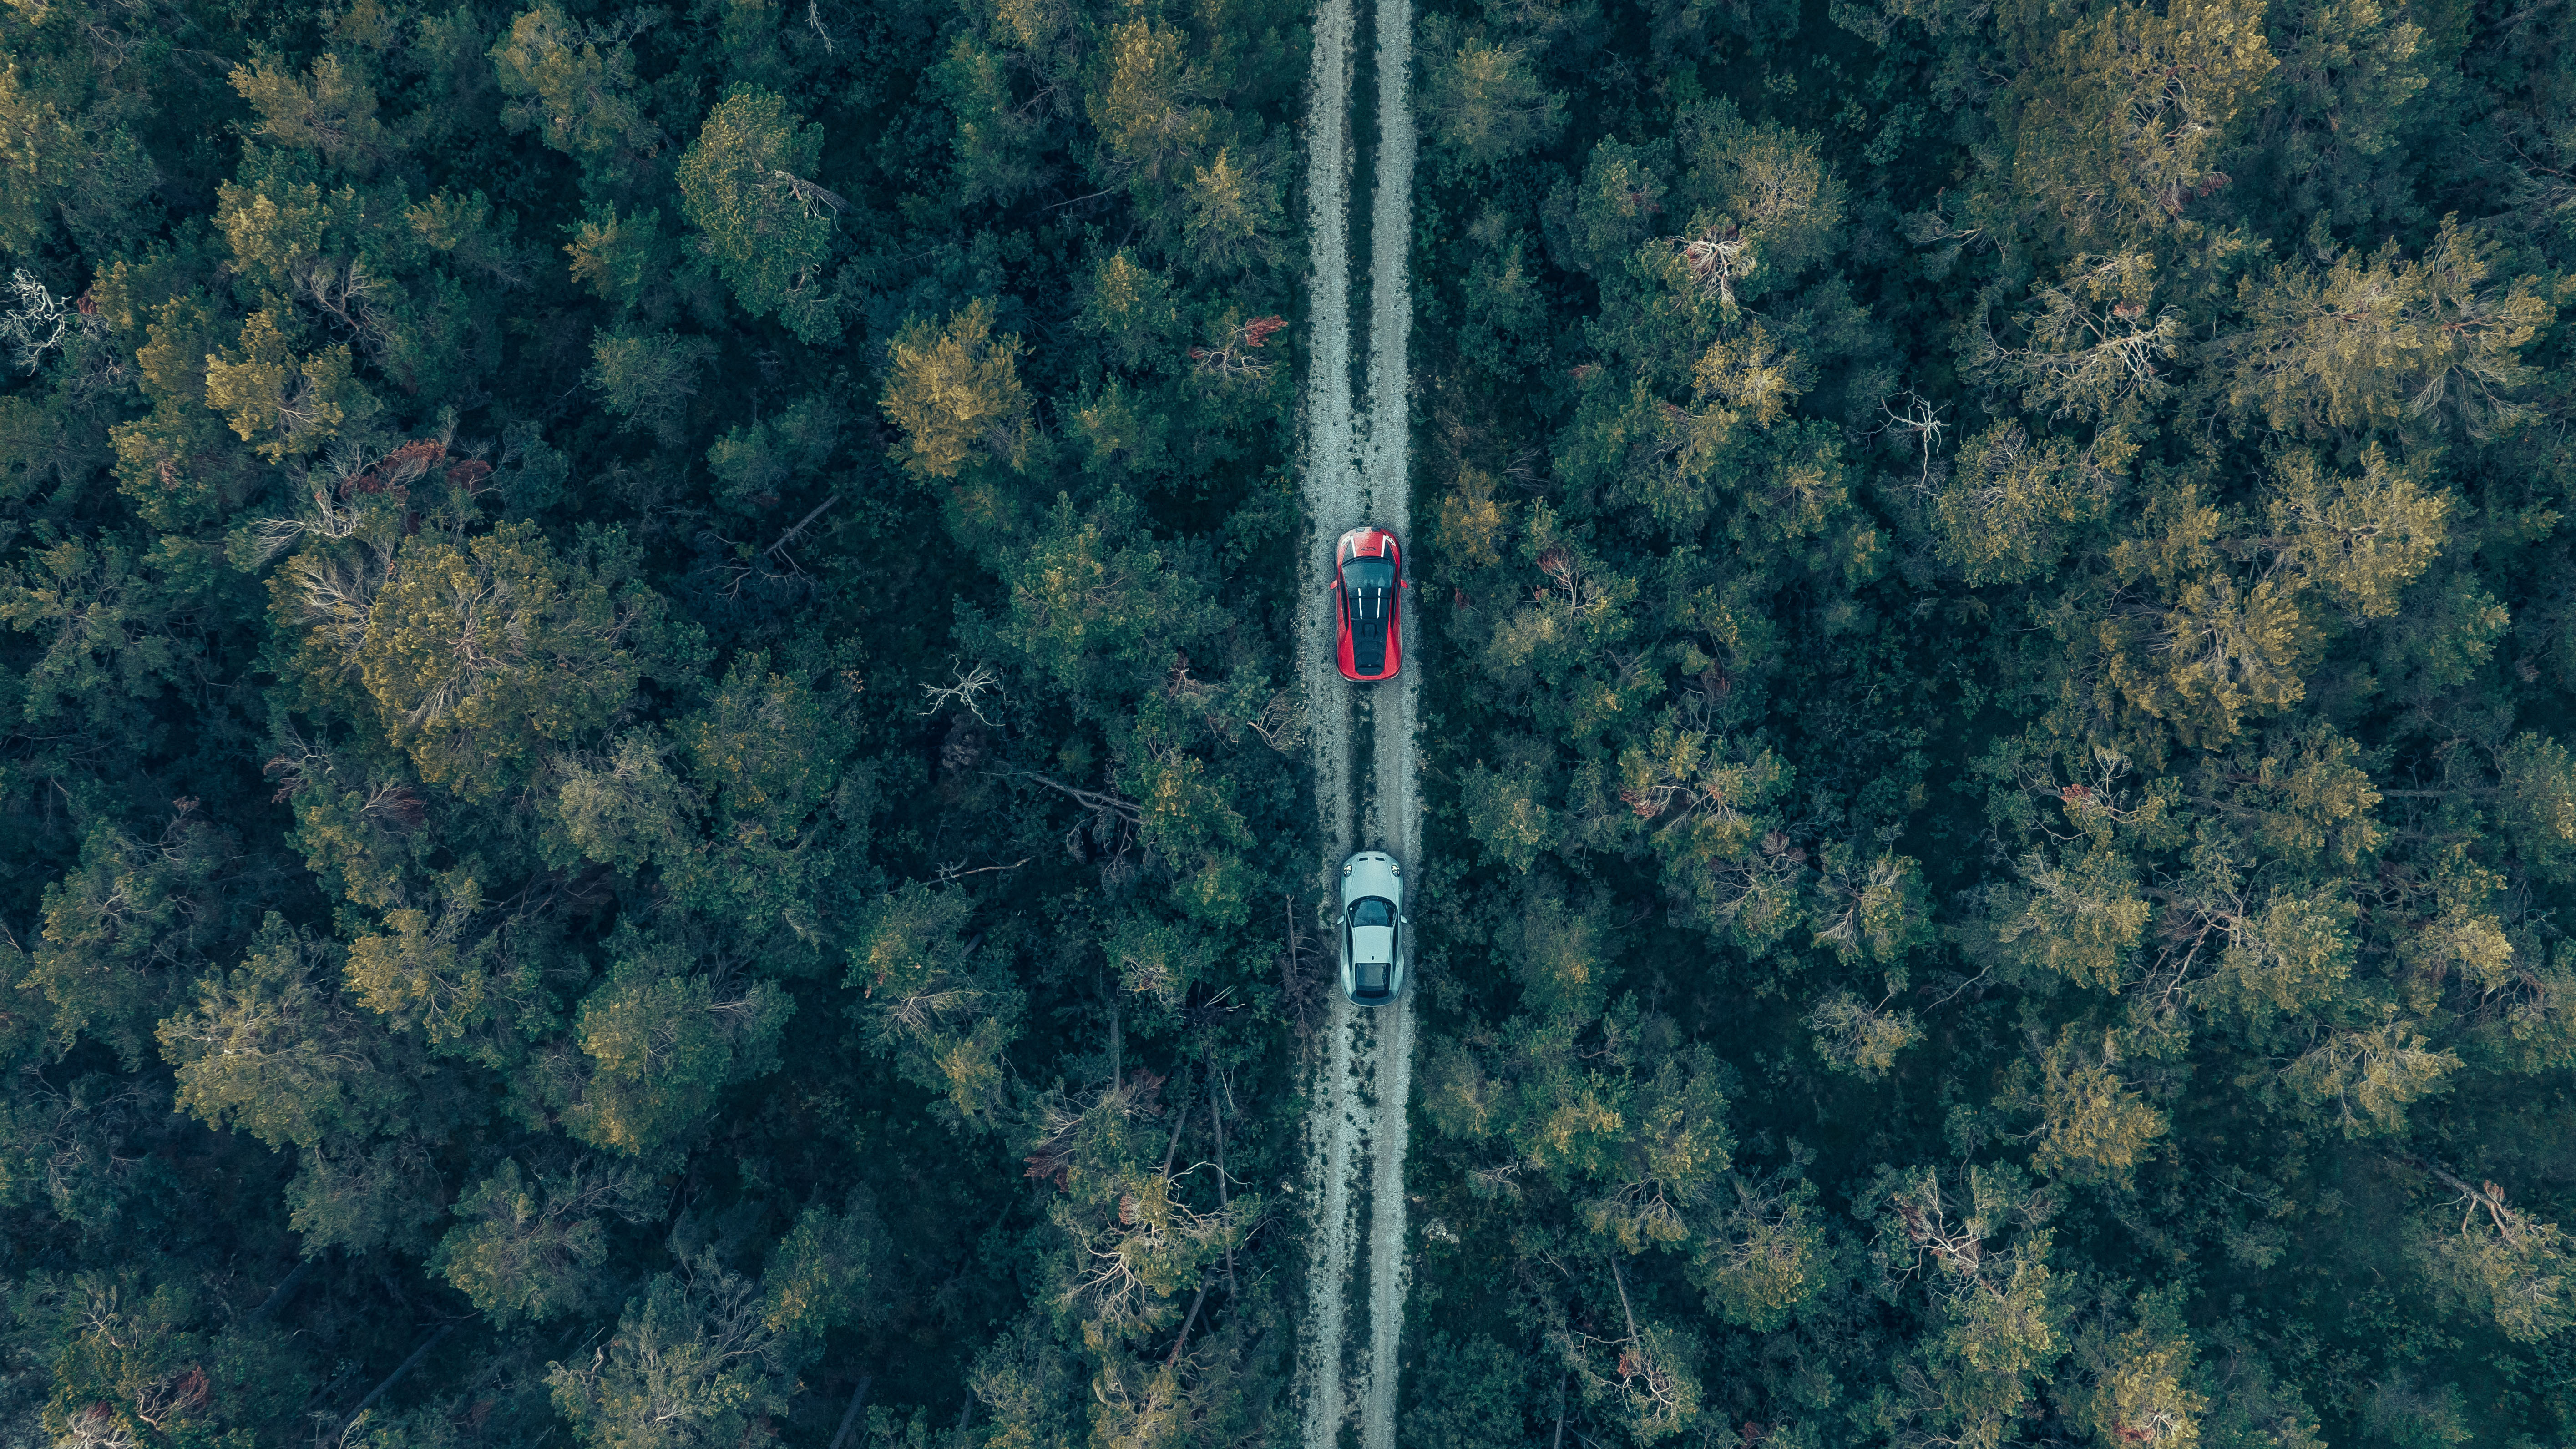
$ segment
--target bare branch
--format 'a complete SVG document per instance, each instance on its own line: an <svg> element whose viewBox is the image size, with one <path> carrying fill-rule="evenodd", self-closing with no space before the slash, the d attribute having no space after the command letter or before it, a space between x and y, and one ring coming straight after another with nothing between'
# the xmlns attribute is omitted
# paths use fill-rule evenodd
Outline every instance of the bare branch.
<svg viewBox="0 0 2576 1449"><path fill-rule="evenodd" d="M976 874L1011 871L1027 865L1033 857L1024 857L1019 861L1004 865L991 865L970 870L961 869L962 861L940 865L936 870L937 883L944 885Z"/></svg>
<svg viewBox="0 0 2576 1449"><path fill-rule="evenodd" d="M839 496L837 490L786 531L763 552L765 556L775 557L793 544L812 523L837 503Z"/></svg>
<svg viewBox="0 0 2576 1449"><path fill-rule="evenodd" d="M1131 825L1142 827L1141 809L1136 803L1115 795L1085 790L1032 771L1008 769L1000 773L1028 780L1063 794L1101 813L1113 816Z"/></svg>
<svg viewBox="0 0 2576 1449"><path fill-rule="evenodd" d="M963 706L982 724L989 728L997 723L985 714L980 698L987 690L998 690L1001 681L988 665L980 661L971 671L963 670L952 657L952 672L955 682L946 686L927 684L920 686L930 700L929 707L916 712L917 717L935 716L945 705L953 702Z"/></svg>

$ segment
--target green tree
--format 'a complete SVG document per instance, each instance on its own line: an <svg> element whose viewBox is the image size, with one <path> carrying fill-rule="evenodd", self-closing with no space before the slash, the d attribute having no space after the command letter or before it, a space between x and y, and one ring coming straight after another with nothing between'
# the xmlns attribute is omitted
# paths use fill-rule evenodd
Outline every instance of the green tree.
<svg viewBox="0 0 2576 1449"><path fill-rule="evenodd" d="M2499 1329L2516 1342L2534 1342L2550 1337L2576 1321L2576 1302L2570 1302L2571 1273L2576 1273L2576 1249L2556 1224L2537 1220L2507 1204L2503 1191L2491 1182L2472 1185L2444 1169L2428 1166L2428 1173L2459 1196L2444 1209L2457 1208L2463 1213L2455 1231L2436 1226L2424 1234L2423 1250L2430 1275L2438 1291L2492 1316Z"/></svg>
<svg viewBox="0 0 2576 1449"><path fill-rule="evenodd" d="M36 252L58 223L85 247L104 250L125 237L143 217L142 204L158 179L151 157L122 121L109 97L86 104L73 88L43 84L39 73L23 72L14 56L0 70L0 202L0 247L21 256ZM63 76L81 73L66 67Z"/></svg>
<svg viewBox="0 0 2576 1449"><path fill-rule="evenodd" d="M723 1088L775 1069L778 1038L794 1008L795 1002L769 982L735 985L689 970L685 952L671 943L634 943L577 1010L573 1031L592 1067L578 1103L564 1113L567 1129L577 1138L603 1150L659 1160L703 1123Z"/></svg>
<svg viewBox="0 0 2576 1449"><path fill-rule="evenodd" d="M740 1443L756 1421L785 1407L786 1346L764 1320L758 1285L723 1270L709 1257L688 1264L686 1275L660 1274L620 1315L616 1337L586 1363L551 1365L548 1380L557 1404L585 1443L615 1449L663 1449L667 1447Z"/></svg>
<svg viewBox="0 0 2576 1449"><path fill-rule="evenodd" d="M409 751L425 779L473 798L489 798L504 785L511 761L525 762L543 743L566 744L608 726L630 698L644 667L628 637L650 621L651 601L631 584L633 559L615 535L595 535L566 558L527 525L505 525L461 544L423 534L406 541L367 611L365 629L349 662L374 702L388 741Z"/></svg>
<svg viewBox="0 0 2576 1449"><path fill-rule="evenodd" d="M821 126L802 123L779 95L743 86L719 102L680 161L677 174L685 217L702 231L702 244L746 311L759 318L776 314L805 343L822 344L839 338L839 301L825 289L820 272L831 251L835 217L848 206L842 197L811 180L824 142Z"/></svg>
<svg viewBox="0 0 2576 1449"><path fill-rule="evenodd" d="M242 865L238 837L196 816L193 810L173 817L156 839L137 839L106 819L88 822L74 869L42 887L42 933L15 984L23 1000L37 997L54 1053L66 1053L84 1037L108 1045L130 1071L146 1058L158 1019L182 1003L186 976L227 950L249 924L233 919L229 887Z"/></svg>
<svg viewBox="0 0 2576 1449"><path fill-rule="evenodd" d="M2024 141L2015 159L2014 189L2043 206L2079 245L2149 230L2181 218L2191 203L2227 182L2214 163L2275 65L2260 15L2197 0L2183 0L2160 11L2147 5L2111 5L2058 35L2049 62L2023 72L2028 98L2017 128Z"/></svg>
<svg viewBox="0 0 2576 1449"><path fill-rule="evenodd" d="M658 440L675 441L682 435L689 403L701 387L701 371L721 350L709 339L666 331L603 330L594 338L591 368L586 377L608 408L631 428L652 431Z"/></svg>
<svg viewBox="0 0 2576 1449"><path fill-rule="evenodd" d="M1900 1053L1922 1040L1922 1028L1914 1013L1901 1009L1889 1010L1885 1001L1874 1006L1846 990L1822 998L1804 1020L1813 1034L1817 1052L1829 1067L1873 1081L1893 1068Z"/></svg>
<svg viewBox="0 0 2576 1449"><path fill-rule="evenodd" d="M2532 416L2520 396L2538 377L2520 353L2555 314L2533 275L2494 285L2493 247L2475 230L2446 217L2429 248L2411 260L2393 239L2374 253L2341 252L2322 270L2305 263L2281 263L2266 278L2245 277L2239 292L2249 325L2230 343L2229 403L2245 412L2257 412L2275 429L2297 432L2451 423L2477 438L2510 428Z"/></svg>
<svg viewBox="0 0 2576 1449"><path fill-rule="evenodd" d="M1431 63L1419 105L1426 124L1443 149L1474 165L1493 165L1549 143L1564 126L1566 94L1545 92L1527 53L1520 47L1496 45L1472 33L1456 38L1449 56ZM1436 35L1426 34L1426 51L1441 49Z"/></svg>
<svg viewBox="0 0 2576 1449"><path fill-rule="evenodd" d="M156 1034L178 1073L177 1105L218 1126L240 1128L274 1148L291 1143L310 1150L327 1139L362 1138L403 1122L426 1094L419 1079L427 1070L341 998L337 948L302 936L272 914L252 944L245 964L205 981L197 1008L163 1020Z"/></svg>
<svg viewBox="0 0 2576 1449"><path fill-rule="evenodd" d="M789 1231L769 1253L762 1277L766 1328L783 1336L810 1343L831 1329L875 1315L866 1291L879 1273L889 1245L872 1199L862 1190L851 1194L839 1211L818 1203L805 1208Z"/></svg>
<svg viewBox="0 0 2576 1449"><path fill-rule="evenodd" d="M1175 653L1222 629L1228 618L1195 568L1153 539L1139 503L1120 489L1081 510L1063 493L1001 562L1000 572L1010 592L1007 617L997 623L1000 640L1027 660L1033 671L1082 702L1130 695L1171 668Z"/></svg>
<svg viewBox="0 0 2576 1449"><path fill-rule="evenodd" d="M778 502L816 480L840 444L845 419L828 398L818 395L800 399L775 417L762 419L749 427L733 426L707 450L707 466L720 482L716 497L722 505L735 512L754 513L777 506Z"/></svg>
<svg viewBox="0 0 2576 1449"><path fill-rule="evenodd" d="M1025 464L1030 444L1029 405L1015 368L1021 345L1016 334L992 337L993 309L988 301L979 299L951 315L943 329L919 318L906 324L894 341L887 387L880 404L904 436L891 455L918 478L953 478L969 462L1000 456L1016 468Z"/></svg>
<svg viewBox="0 0 2576 1449"><path fill-rule="evenodd" d="M2036 1113L2040 1119L2029 1135L2035 1144L2030 1165L2037 1174L2080 1181L2098 1178L2125 1180L2169 1126L2169 1119L2113 1070L2119 1061L2115 1042L2107 1038L2098 1050L2088 1050L2066 1032L2041 1055L2034 1073L2026 1063L1998 1103L2008 1109Z"/></svg>
<svg viewBox="0 0 2576 1449"><path fill-rule="evenodd" d="M582 1165L535 1175L525 1174L515 1160L503 1160L496 1171L455 1203L456 1224L443 1236L427 1265L483 1311L501 1321L544 1321L595 1307L614 1279L602 1272L610 1251L611 1219L640 1222L652 1216L650 1184L636 1170Z"/></svg>
<svg viewBox="0 0 2576 1449"><path fill-rule="evenodd" d="M869 1026L877 1050L892 1054L908 1080L944 1094L962 1122L982 1125L1003 1101L1008 1069L1004 1054L1019 1031L1020 996L988 963L979 969L972 941L958 938L972 911L972 902L961 890L938 890L914 881L878 901L857 925L847 983L862 992L852 1012Z"/></svg>
<svg viewBox="0 0 2576 1449"><path fill-rule="evenodd" d="M2138 1325L2114 1334L2107 1325L2089 1324L2077 1334L2071 1348L2087 1382L2071 1395L2074 1418L2096 1442L2106 1445L2142 1443L2179 1449L2198 1443L2209 1400L2191 1386L2195 1347L2175 1303L2159 1296L2138 1304Z"/></svg>
<svg viewBox="0 0 2576 1449"><path fill-rule="evenodd" d="M1207 108L1193 103L1208 81L1186 54L1186 33L1168 23L1159 25L1152 16L1139 16L1109 27L1102 37L1099 80L1085 89L1085 108L1102 142L1119 167L1148 180L1161 180L1180 157L1195 152L1208 138L1214 121Z"/></svg>
<svg viewBox="0 0 2576 1449"><path fill-rule="evenodd" d="M574 20L554 4L543 4L514 16L506 33L492 44L489 55L500 90L508 99L501 118L511 130L535 130L546 145L591 163L610 162L623 156L649 156L667 140L644 106L630 44L657 13L639 10L606 25Z"/></svg>
<svg viewBox="0 0 2576 1449"><path fill-rule="evenodd" d="M2102 516L2125 483L2125 466L2136 449L2118 431L2109 432L2081 450L2063 438L2034 438L2017 419L1995 424L1966 442L1933 498L1931 510L1937 556L1972 586L2021 583L2054 571L2081 526Z"/></svg>
<svg viewBox="0 0 2576 1449"><path fill-rule="evenodd" d="M283 146L316 151L329 163L362 176L376 168L390 147L384 125L377 117L378 97L362 71L327 53L313 59L306 78L300 78L271 56L260 56L248 65L234 68L229 78L234 89L260 113L259 134Z"/></svg>
<svg viewBox="0 0 2576 1449"><path fill-rule="evenodd" d="M1817 1190L1811 1182L1753 1178L1739 1172L1731 1175L1708 1228L1694 1246L1689 1275L1705 1292L1708 1309L1725 1321L1758 1332L1776 1331L1829 1286L1837 1265L1834 1246L1823 1217L1816 1207Z"/></svg>

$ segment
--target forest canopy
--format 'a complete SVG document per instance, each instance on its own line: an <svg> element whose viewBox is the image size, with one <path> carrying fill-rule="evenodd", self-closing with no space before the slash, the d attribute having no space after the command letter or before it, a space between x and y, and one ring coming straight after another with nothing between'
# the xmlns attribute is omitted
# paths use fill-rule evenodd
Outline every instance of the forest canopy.
<svg viewBox="0 0 2576 1449"><path fill-rule="evenodd" d="M206 7L100 1L0 13L0 237L10 275L0 427L0 1051L0 1440L12 1445L437 1445L1060 1441L1069 1422L1127 1435L1185 1384L1196 1414L1257 1422L1287 1351L1268 1279L1285 1054L1276 930L1303 841L1249 830L1298 798L1276 552L1294 524L1287 367L1209 370L1191 355L1293 308L1283 183L1304 44L1294 12L1220 4L1136 16L924 5ZM1187 1293L1226 1287L1179 1354Z"/></svg>
<svg viewBox="0 0 2576 1449"><path fill-rule="evenodd" d="M1307 1081L1332 985L1295 646L1305 607L1299 389L1312 357L1302 139L1313 15L1278 0L716 0L638 8L510 0L10 0L0 35L0 1445L1239 1446L1293 1441ZM2544 1449L2576 1430L2576 658L2576 365L2576 11L2504 0L1438 0L1416 10L1411 240L1416 632L1428 836L1413 890L1412 1272L1398 1440L1408 1445Z"/></svg>
<svg viewBox="0 0 2576 1449"><path fill-rule="evenodd" d="M2576 878L2576 779L2567 750L2576 579L2563 526L2571 375L2559 317L2576 298L2576 116L2563 7L2207 3L1976 6L1836 1L1831 7L1494 5L1433 16L1423 96L1436 181L1416 251L1437 374L1423 405L1426 598L1442 644L1433 804L1463 848L1434 853L1426 989L1436 1003L1413 1171L1437 1217L1414 1313L1448 1335L1421 1352L1421 1444L1582 1433L1588 1442L2000 1445L2554 1445L2576 1432L2569 1220L2576 1211L2576 949L2559 918Z"/></svg>

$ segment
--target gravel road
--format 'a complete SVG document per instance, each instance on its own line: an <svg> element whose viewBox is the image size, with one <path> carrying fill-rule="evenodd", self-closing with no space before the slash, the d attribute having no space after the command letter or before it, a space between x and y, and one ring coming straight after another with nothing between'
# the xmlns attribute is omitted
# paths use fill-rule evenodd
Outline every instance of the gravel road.
<svg viewBox="0 0 2576 1449"><path fill-rule="evenodd" d="M1407 97L1411 22L1409 0L1378 0L1375 25L1377 150L1370 228L1365 413L1354 408L1351 361L1352 71L1356 38L1351 0L1326 0L1317 16L1307 135L1312 272L1303 498L1311 530L1299 672L1313 726L1315 782L1327 888L1341 859L1362 844L1379 846L1420 873L1415 722L1421 669L1416 611L1407 600L1405 669L1390 684L1352 687L1334 670L1328 595L1334 541L1349 528L1372 522L1393 530L1408 551L1416 547L1409 515L1409 251L1414 135ZM1394 1449L1407 1262L1407 1222L1403 1180L1413 1036L1409 995L1384 1009L1354 1009L1336 990L1311 1092L1307 1163L1311 1223L1307 1317L1301 1337L1298 1389L1305 1449L1339 1449L1341 1432L1356 1412L1362 1449ZM1364 1311L1353 1320L1359 1245L1367 1246ZM1355 768L1354 748L1366 743L1365 767Z"/></svg>

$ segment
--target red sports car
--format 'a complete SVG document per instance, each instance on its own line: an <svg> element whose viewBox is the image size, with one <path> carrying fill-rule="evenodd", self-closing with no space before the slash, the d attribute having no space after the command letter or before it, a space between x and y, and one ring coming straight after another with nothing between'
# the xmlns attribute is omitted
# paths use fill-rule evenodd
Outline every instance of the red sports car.
<svg viewBox="0 0 2576 1449"><path fill-rule="evenodd" d="M1393 677L1401 667L1401 591L1406 587L1399 545L1391 531L1364 525L1343 535L1337 545L1333 591L1337 631L1337 664L1344 677L1357 682L1375 682Z"/></svg>

